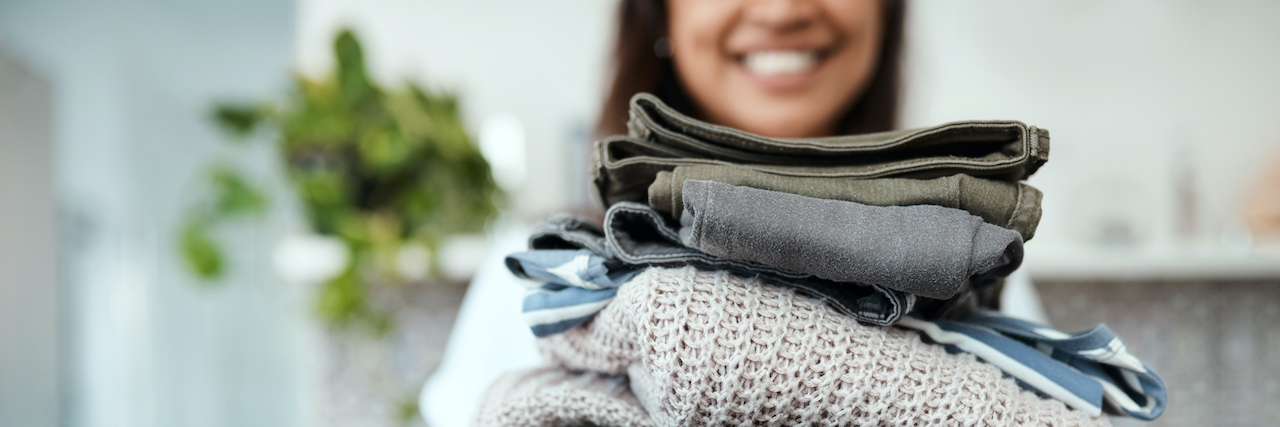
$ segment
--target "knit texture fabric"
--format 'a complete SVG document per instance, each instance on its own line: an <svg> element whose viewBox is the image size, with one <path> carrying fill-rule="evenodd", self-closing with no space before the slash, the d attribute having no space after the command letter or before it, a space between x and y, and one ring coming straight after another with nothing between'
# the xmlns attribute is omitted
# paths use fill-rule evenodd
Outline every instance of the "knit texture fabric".
<svg viewBox="0 0 1280 427"><path fill-rule="evenodd" d="M592 320L564 333L539 340L540 349L550 361L569 370L630 375L630 387L655 425L848 425L871 426L1109 426L1106 418L1094 418L1023 390L994 367L964 353L949 354L940 346L923 343L916 333L893 328L864 326L819 302L790 290L726 273L685 268L677 269L650 268L619 289L616 298Z"/></svg>
<svg viewBox="0 0 1280 427"><path fill-rule="evenodd" d="M546 426L550 427L587 425L627 427L648 427L653 425L645 410L629 389L626 376L586 372L571 372L555 366L506 374L490 386L483 397L475 423L476 427L501 426Z"/></svg>

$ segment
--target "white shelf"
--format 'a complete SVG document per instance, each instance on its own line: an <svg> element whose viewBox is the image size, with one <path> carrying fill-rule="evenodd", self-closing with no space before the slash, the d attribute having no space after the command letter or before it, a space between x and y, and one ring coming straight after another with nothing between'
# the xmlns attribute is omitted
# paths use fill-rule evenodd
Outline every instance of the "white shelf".
<svg viewBox="0 0 1280 427"><path fill-rule="evenodd" d="M1220 247L1167 246L1163 247L1129 248L1071 246L1037 247L1033 242L1027 249L1023 267L1028 270L1033 279L1044 280L1264 280L1272 279L1280 285L1280 251L1275 247L1255 248L1230 251Z"/></svg>

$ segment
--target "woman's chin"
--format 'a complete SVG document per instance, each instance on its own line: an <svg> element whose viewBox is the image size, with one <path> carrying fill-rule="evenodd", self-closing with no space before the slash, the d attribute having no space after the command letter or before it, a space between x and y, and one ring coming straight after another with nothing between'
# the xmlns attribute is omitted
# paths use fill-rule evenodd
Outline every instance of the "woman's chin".
<svg viewBox="0 0 1280 427"><path fill-rule="evenodd" d="M827 128L816 120L812 117L780 116L762 117L758 120L753 120L736 127L744 131L767 137L778 138L805 138L829 136L832 130Z"/></svg>

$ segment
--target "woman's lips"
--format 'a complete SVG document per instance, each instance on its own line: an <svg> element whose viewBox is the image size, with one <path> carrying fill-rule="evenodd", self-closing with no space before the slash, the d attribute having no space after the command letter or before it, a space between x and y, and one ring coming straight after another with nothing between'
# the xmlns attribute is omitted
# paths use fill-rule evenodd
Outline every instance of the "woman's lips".
<svg viewBox="0 0 1280 427"><path fill-rule="evenodd" d="M770 91L789 91L803 88L809 85L814 79L824 59L820 51L814 50L764 50L745 53L739 57L737 63L749 78Z"/></svg>

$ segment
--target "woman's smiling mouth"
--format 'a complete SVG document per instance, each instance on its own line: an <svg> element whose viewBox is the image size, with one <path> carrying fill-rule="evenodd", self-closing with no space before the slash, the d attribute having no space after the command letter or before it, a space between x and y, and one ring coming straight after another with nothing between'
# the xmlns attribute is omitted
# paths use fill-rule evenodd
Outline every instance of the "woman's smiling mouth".
<svg viewBox="0 0 1280 427"><path fill-rule="evenodd" d="M740 62L747 71L757 76L766 77L801 74L811 70L818 66L820 59L819 51L809 50L776 50L772 51L760 51L748 53L742 56Z"/></svg>
<svg viewBox="0 0 1280 427"><path fill-rule="evenodd" d="M749 51L735 57L737 67L747 78L768 92L783 93L806 89L815 82L821 68L828 56L825 50L792 48L790 49L766 49Z"/></svg>

